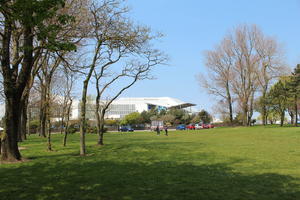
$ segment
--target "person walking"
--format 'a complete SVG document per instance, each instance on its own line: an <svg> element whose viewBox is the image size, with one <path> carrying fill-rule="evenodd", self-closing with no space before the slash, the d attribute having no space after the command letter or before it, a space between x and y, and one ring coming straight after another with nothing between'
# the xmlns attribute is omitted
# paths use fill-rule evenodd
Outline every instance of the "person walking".
<svg viewBox="0 0 300 200"><path fill-rule="evenodd" d="M168 126L166 124L164 127L165 132L165 136L168 136Z"/></svg>
<svg viewBox="0 0 300 200"><path fill-rule="evenodd" d="M160 130L159 125L157 125L156 130L158 137L160 134Z"/></svg>

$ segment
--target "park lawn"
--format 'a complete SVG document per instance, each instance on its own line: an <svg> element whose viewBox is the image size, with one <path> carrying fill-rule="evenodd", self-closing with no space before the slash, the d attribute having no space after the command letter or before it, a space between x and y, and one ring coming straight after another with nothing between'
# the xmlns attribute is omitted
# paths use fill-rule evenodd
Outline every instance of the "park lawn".
<svg viewBox="0 0 300 200"><path fill-rule="evenodd" d="M46 152L46 140L33 135L25 142L21 143L21 153L28 161L21 163L0 165L0 199L7 200L45 200L78 200L83 199L116 200L120 199L125 200L153 200L176 199L192 200L199 199L216 200L246 200L250 199L257 200L267 199L274 200L296 200L300 198L300 128L288 127L283 128L275 127L256 127L217 128L209 130L183 131L169 132L169 136L157 136L153 133L147 132L121 133L106 133L105 138L105 147L96 146L97 135L87 135L87 157L79 157L79 134L69 135L67 148L62 147L62 134L53 135L53 152Z"/></svg>

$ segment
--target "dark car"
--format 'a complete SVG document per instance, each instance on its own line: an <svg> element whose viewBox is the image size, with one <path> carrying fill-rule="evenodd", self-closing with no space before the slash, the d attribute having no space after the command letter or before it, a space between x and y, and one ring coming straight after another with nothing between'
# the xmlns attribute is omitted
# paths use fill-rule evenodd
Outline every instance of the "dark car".
<svg viewBox="0 0 300 200"><path fill-rule="evenodd" d="M180 126L179 124L176 128L176 130L186 130L186 126L182 124Z"/></svg>
<svg viewBox="0 0 300 200"><path fill-rule="evenodd" d="M130 126L121 126L119 130L119 131L124 132L132 132L135 130Z"/></svg>

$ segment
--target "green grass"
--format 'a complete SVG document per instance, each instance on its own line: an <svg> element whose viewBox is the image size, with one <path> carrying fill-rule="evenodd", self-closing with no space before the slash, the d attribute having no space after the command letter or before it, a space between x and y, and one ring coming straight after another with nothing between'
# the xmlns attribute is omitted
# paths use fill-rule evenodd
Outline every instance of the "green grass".
<svg viewBox="0 0 300 200"><path fill-rule="evenodd" d="M33 200L37 199L58 200L96 199L103 200L116 200L120 199L129 200L154 200L177 199L192 200L199 199L216 200L246 200L250 199L257 200L267 199L274 200L295 200L300 199L300 128L255 127L247 128L219 128L208 130L170 132L168 137L162 135L157 137L154 133L108 133L105 137L106 145L102 147L96 146L97 135L87 135L87 145L88 157L79 157L79 134L71 135L68 141L68 147L62 148L62 135L53 135L53 152L46 152L46 140L32 135L28 141L21 143L21 147L26 148L20 151L24 157L29 159L28 163L4 164L0 165L0 200Z"/></svg>

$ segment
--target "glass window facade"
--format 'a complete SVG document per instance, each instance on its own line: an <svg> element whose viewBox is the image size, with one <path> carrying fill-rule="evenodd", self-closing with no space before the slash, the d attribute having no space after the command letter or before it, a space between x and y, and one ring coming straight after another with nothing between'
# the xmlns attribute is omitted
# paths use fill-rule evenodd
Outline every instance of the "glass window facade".
<svg viewBox="0 0 300 200"><path fill-rule="evenodd" d="M120 118L122 118L127 115L133 112L136 112L136 106L133 104L111 104L107 112L106 113L106 117L115 116L120 116Z"/></svg>

